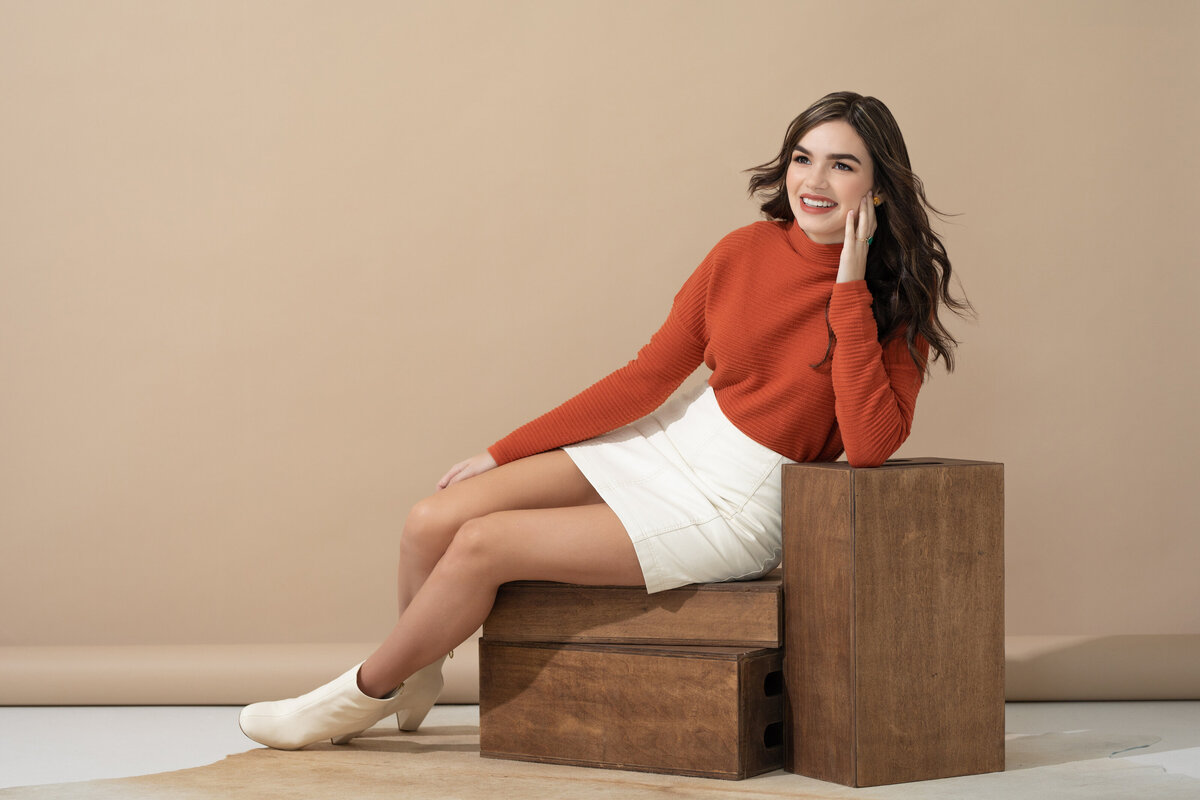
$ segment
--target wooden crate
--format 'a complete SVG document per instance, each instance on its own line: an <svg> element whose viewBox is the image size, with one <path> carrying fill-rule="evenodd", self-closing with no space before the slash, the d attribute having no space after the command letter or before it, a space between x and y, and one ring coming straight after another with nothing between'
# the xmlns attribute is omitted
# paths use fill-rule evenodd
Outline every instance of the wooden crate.
<svg viewBox="0 0 1200 800"><path fill-rule="evenodd" d="M644 587L601 587L542 582L515 582L502 585L494 606L483 627L483 636L492 640L515 641L721 645L726 646L777 648L782 646L782 572L778 571L754 581L693 585L648 595Z"/></svg>
<svg viewBox="0 0 1200 800"><path fill-rule="evenodd" d="M784 758L783 726L782 653L776 649L721 647L511 642L480 640L480 754L488 757L732 779L743 778L781 767Z"/></svg>
<svg viewBox="0 0 1200 800"><path fill-rule="evenodd" d="M874 469L854 469L843 463L786 466L783 474L785 635L788 732L786 770L852 786L870 786L1003 770L1004 766L1003 464L932 458L895 461Z"/></svg>

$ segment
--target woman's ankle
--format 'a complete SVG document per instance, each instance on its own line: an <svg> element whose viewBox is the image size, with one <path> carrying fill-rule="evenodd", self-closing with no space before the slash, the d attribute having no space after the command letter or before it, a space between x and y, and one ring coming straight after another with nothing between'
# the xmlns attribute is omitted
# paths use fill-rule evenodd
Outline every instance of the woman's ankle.
<svg viewBox="0 0 1200 800"><path fill-rule="evenodd" d="M398 687L392 682L377 679L372 680L369 676L367 664L363 663L359 670L357 678L358 689L365 695L377 699L389 699L394 695Z"/></svg>

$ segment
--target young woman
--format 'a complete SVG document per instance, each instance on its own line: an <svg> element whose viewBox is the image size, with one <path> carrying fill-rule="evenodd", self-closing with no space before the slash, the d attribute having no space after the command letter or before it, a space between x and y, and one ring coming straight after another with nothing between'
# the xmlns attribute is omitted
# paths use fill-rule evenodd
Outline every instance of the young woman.
<svg viewBox="0 0 1200 800"><path fill-rule="evenodd" d="M762 195L765 220L737 230L722 239L678 292L666 322L633 361L445 474L436 493L414 506L403 528L398 578L400 616L390 635L367 660L326 685L298 698L249 705L239 719L246 736L271 747L293 750L326 738L342 744L394 712L402 730L415 730L438 697L445 655L481 626L502 583L519 579L605 585L644 585L649 593L691 583L755 578L773 569L781 559L780 471L785 463L834 460L844 451L852 466L878 466L900 446L910 432L916 398L933 356L952 368L954 340L937 318L938 306L967 307L949 294L950 261L928 222L929 206L891 111L876 99L845 92L825 96L792 122L777 158L752 170L750 191ZM702 362L713 371L704 390L664 402Z"/></svg>

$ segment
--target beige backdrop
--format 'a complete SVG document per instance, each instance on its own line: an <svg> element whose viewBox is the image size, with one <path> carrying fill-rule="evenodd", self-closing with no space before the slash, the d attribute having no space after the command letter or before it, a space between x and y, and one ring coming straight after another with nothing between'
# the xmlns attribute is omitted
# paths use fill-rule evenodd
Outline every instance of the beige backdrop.
<svg viewBox="0 0 1200 800"><path fill-rule="evenodd" d="M906 454L1004 461L1007 481L1007 611L1011 678L1050 675L1056 654L1079 653L1107 692L1104 653L1155 652L1126 671L1147 692L1162 685L1147 665L1185 659L1180 693L1200 693L1200 535L1196 204L1200 2L1153 2L534 2L0 1L0 684L7 702L96 701L97 667L153 683L165 664L197 665L228 652L212 673L250 676L269 652L300 666L352 657L391 628L396 538L407 510L447 468L626 361L660 324L679 285L721 235L756 218L743 169L773 157L789 119L825 92L846 88L881 97L897 116L933 203L958 215L939 226L979 321L954 323L962 367L925 387ZM249 686L189 695L174 677L175 694L145 694L155 702L241 702ZM1031 683L1025 696L1062 696L1075 677Z"/></svg>

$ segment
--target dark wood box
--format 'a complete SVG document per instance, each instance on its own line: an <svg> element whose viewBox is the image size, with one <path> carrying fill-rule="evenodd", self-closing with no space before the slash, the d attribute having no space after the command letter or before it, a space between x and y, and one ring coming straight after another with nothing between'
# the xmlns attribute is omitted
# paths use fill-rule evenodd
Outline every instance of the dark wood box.
<svg viewBox="0 0 1200 800"><path fill-rule="evenodd" d="M854 469L843 463L797 465L784 467L785 680L788 706L787 770L851 786L868 786L996 771L1004 769L1003 464L941 459L893 461L875 469Z"/></svg>
<svg viewBox="0 0 1200 800"><path fill-rule="evenodd" d="M513 642L497 642L485 638L480 641L480 706L481 756L731 779L740 779L781 767L784 758L783 725L782 652L776 649L721 647Z"/></svg>
<svg viewBox="0 0 1200 800"><path fill-rule="evenodd" d="M778 648L782 646L782 574L779 570L755 581L694 585L652 594L641 587L600 587L541 582L515 582L502 585L494 606L482 629L485 639L515 641L720 645L727 646Z"/></svg>

